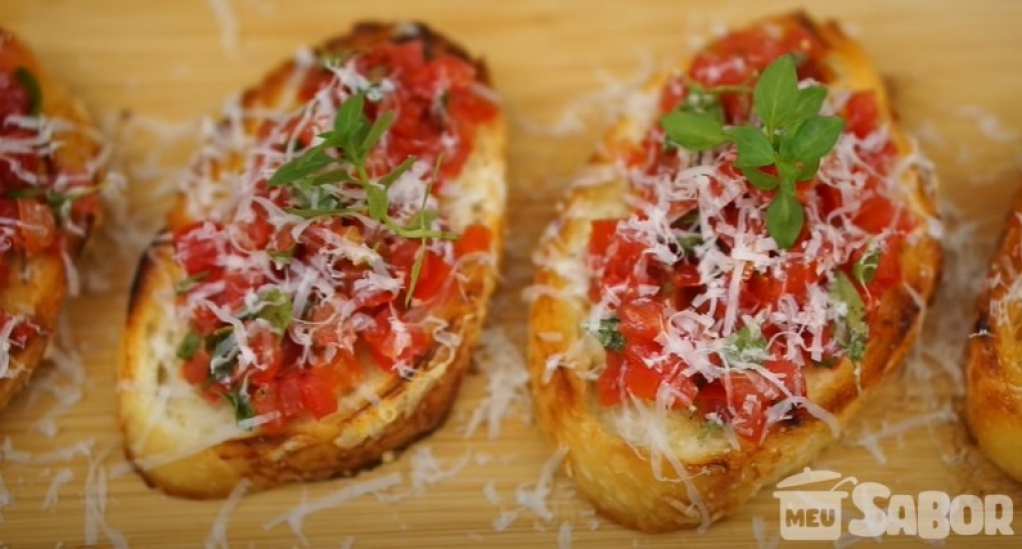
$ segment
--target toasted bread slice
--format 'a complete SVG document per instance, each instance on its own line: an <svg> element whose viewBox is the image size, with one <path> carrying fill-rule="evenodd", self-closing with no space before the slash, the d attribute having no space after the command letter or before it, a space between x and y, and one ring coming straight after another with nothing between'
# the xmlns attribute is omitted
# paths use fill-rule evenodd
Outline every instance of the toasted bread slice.
<svg viewBox="0 0 1022 549"><path fill-rule="evenodd" d="M594 221L627 218L630 208L644 199L629 193L629 177L645 178L654 168L629 163L664 152L658 141L647 138L658 123L661 90L670 81L669 93L677 93L677 78L668 73L653 79L633 104L646 106L617 123L568 196L559 217L543 237L537 253L536 297L530 311L529 365L540 425L555 446L566 448L565 470L600 513L629 527L656 533L706 525L734 512L758 490L805 466L835 437L906 354L915 339L939 273L942 254L936 236L939 228L932 175L893 115L881 78L859 47L831 23L817 25L801 12L762 21L745 30L772 46L778 37L801 33L795 49L814 42L820 49L818 66L835 102L848 91L873 91L881 127L887 127L894 153L893 197L912 218L912 228L891 261L900 268L901 279L871 301L865 356L858 365L842 354L839 362L825 366L804 362L800 367L805 397L790 403L771 401L781 417L766 421L767 428L748 439L736 435L736 425L697 406L706 388L731 375L718 361L690 359L653 388L655 399L637 397L642 388L628 389L616 404L601 403L601 387L614 346L628 362L629 343L613 339L625 331L625 320L618 318L620 333L594 337L593 314L601 314L591 296L596 268L589 260ZM631 330L659 329L656 342L666 350L646 367L658 360L676 358L665 349L686 349L677 343L680 318L706 319L705 311L691 304L686 311L673 313L660 325L631 325ZM704 261L708 241L726 255L735 247L714 244L724 237L705 230L693 248L698 261ZM638 291L655 296L678 290L654 280ZM649 224L672 220L654 208L633 219ZM737 323L709 337L710 344L735 340ZM837 189L855 189L835 176L825 157L821 170ZM680 378L695 395L675 396L669 383ZM659 180L651 185L673 185L679 196L685 196L681 174L671 181ZM686 158L700 164L709 157L681 152L682 169ZM767 278L783 281L792 275L781 268ZM762 54L773 57L793 50L787 45ZM808 262L814 256L798 243L794 249ZM718 330L724 321L710 316L707 330ZM725 404L722 413L737 414L739 405ZM744 283L757 272L748 268L737 281ZM728 35L708 47L719 48L736 35ZM667 250L686 262L681 246ZM767 255L772 262L780 254L775 246ZM742 180L743 198L753 189ZM719 301L720 307L732 307L733 301ZM759 352L770 352L765 341ZM834 280L825 271L822 280ZM726 56L715 61L728 64Z"/></svg>
<svg viewBox="0 0 1022 549"><path fill-rule="evenodd" d="M211 143L241 129L248 137L246 148L220 151L219 156L200 155L196 169L200 193L183 193L169 218L169 234L232 199L230 183L243 170L258 129L273 124L275 113L296 113L304 102L295 96L312 73L324 73L323 60L343 64L382 45L421 43L426 60L452 56L474 67L478 99L489 104L495 114L476 125L467 158L459 172L445 181L437 199L439 215L448 222L445 230L460 234L471 226L485 227L491 237L487 243L452 266L445 285L456 290L448 293L439 315L449 325L433 333L426 352L399 375L382 371L371 355L359 348L353 374L356 384L336 391L336 411L319 418L303 412L269 430L268 424L238 422L231 407L221 400L211 400L198 387L182 378L182 360L173 351L189 328L175 312L175 286L185 277L165 234L157 238L141 262L134 284L120 372L120 421L126 439L126 453L149 484L169 494L195 498L225 497L243 479L249 479L253 491L292 481L306 481L353 474L437 428L447 416L468 365L469 356L485 316L488 299L495 285L505 201L504 123L491 92L485 65L469 57L463 50L421 24L388 25L367 23L357 25L350 34L333 40L273 71L261 84L242 95L240 108L228 112L245 117L242 125L225 121ZM204 204L195 197L214 197Z"/></svg>
<svg viewBox="0 0 1022 549"><path fill-rule="evenodd" d="M1020 297L1022 258L1022 193L1017 193L998 246L994 253L978 304L979 314L974 332L969 343L969 360L967 368L966 418L972 433L984 453L996 464L1013 478L1022 482L1022 393L1019 389L1022 384L1022 351L1019 347L1019 327L1022 323L1022 301Z"/></svg>
<svg viewBox="0 0 1022 549"><path fill-rule="evenodd" d="M26 46L12 35L0 28L0 141L0 180L4 221L14 221L0 226L0 239L4 251L0 268L3 274L0 293L0 343L0 410L4 407L27 381L42 359L72 276L73 263L89 236L98 215L97 191L105 176L101 158L102 144L83 105L46 72Z"/></svg>

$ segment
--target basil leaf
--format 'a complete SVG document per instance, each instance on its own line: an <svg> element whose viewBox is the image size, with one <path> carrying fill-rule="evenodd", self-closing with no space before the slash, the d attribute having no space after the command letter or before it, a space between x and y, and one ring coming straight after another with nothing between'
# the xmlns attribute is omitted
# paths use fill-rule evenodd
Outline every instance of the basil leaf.
<svg viewBox="0 0 1022 549"><path fill-rule="evenodd" d="M737 147L737 155L734 165L739 168L768 166L775 162L775 152L769 140L761 131L751 126L737 126L726 129L725 133L731 137Z"/></svg>
<svg viewBox="0 0 1022 549"><path fill-rule="evenodd" d="M334 130L339 136L352 137L366 124L365 116L363 111L364 103L364 94L360 93L356 93L344 101L339 108L334 119Z"/></svg>
<svg viewBox="0 0 1022 549"><path fill-rule="evenodd" d="M193 358L202 342L201 337L195 332L189 332L177 347L176 352L177 358L184 360L189 360Z"/></svg>
<svg viewBox="0 0 1022 549"><path fill-rule="evenodd" d="M409 284L407 289L405 302L406 306L410 306L413 299L415 289L419 280L426 253L426 248L425 243L422 243L416 253L415 259L410 269L409 278Z"/></svg>
<svg viewBox="0 0 1022 549"><path fill-rule="evenodd" d="M668 138L675 143L690 151L702 151L709 150L724 143L728 140L728 135L724 133L721 122L709 114L679 111L674 111L662 117L660 122Z"/></svg>
<svg viewBox="0 0 1022 549"><path fill-rule="evenodd" d="M357 213L357 209L347 208L317 208L309 207L305 208L293 207L284 208L287 213L307 219L330 216L345 216Z"/></svg>
<svg viewBox="0 0 1022 549"><path fill-rule="evenodd" d="M42 92L41 87L33 74L27 69L23 67L17 67L14 72L14 78L27 90L29 97L29 105L28 116L36 116L41 112L42 104Z"/></svg>
<svg viewBox="0 0 1022 549"><path fill-rule="evenodd" d="M293 306L291 298L284 292L278 288L273 288L260 293L261 306L255 316L268 322L277 334L281 335L286 332L292 321L293 313Z"/></svg>
<svg viewBox="0 0 1022 549"><path fill-rule="evenodd" d="M757 168L739 168L740 171L752 185L762 190L771 190L778 187L780 183L780 179L776 177L761 171Z"/></svg>
<svg viewBox="0 0 1022 549"><path fill-rule="evenodd" d="M199 282L208 277L209 273L204 271L187 277L177 282L174 286L175 295L183 295L189 291Z"/></svg>
<svg viewBox="0 0 1022 549"><path fill-rule="evenodd" d="M622 352L626 344L626 340L619 330L620 320L614 317L600 320L598 331L591 332L599 341L604 348L617 352Z"/></svg>
<svg viewBox="0 0 1022 549"><path fill-rule="evenodd" d="M817 116L821 109L828 93L826 88L822 86L812 86L798 91L796 105L792 113L790 123L807 120Z"/></svg>
<svg viewBox="0 0 1022 549"><path fill-rule="evenodd" d="M778 161L776 165L779 175L781 191L782 190L794 195L796 190L795 183L800 170L799 168L792 163L784 161Z"/></svg>
<svg viewBox="0 0 1022 549"><path fill-rule="evenodd" d="M697 235L691 235L680 237L677 240L678 245L684 253L687 256L695 253L695 248L705 242L701 235L695 234Z"/></svg>
<svg viewBox="0 0 1022 549"><path fill-rule="evenodd" d="M726 338L723 351L726 360L730 362L761 363L770 357L768 350L768 343L758 326L753 324L745 324L738 330Z"/></svg>
<svg viewBox="0 0 1022 549"><path fill-rule="evenodd" d="M780 248L789 249L793 246L799 235L804 223L805 215L802 205L794 195L783 191L776 194L768 208L766 221L768 232L777 243Z"/></svg>
<svg viewBox="0 0 1022 549"><path fill-rule="evenodd" d="M304 153L279 167L269 179L269 185L274 186L283 186L312 175L337 161L331 157L321 145L310 149Z"/></svg>
<svg viewBox="0 0 1022 549"><path fill-rule="evenodd" d="M820 165L820 159L817 159L811 162L804 163L795 177L796 182L812 180L818 172Z"/></svg>
<svg viewBox="0 0 1022 549"><path fill-rule="evenodd" d="M856 287L843 271L837 271L831 291L831 299L846 304L843 319L839 318L836 323L835 330L835 338L844 350L847 357L858 366L865 357L866 345L869 333L869 327L866 321L866 307Z"/></svg>
<svg viewBox="0 0 1022 549"><path fill-rule="evenodd" d="M880 253L879 246L871 245L866 252L854 264L852 270L853 277L861 284L868 284L873 280L879 267Z"/></svg>
<svg viewBox="0 0 1022 549"><path fill-rule="evenodd" d="M786 157L791 159L809 163L820 159L830 151L836 144L844 128L844 120L839 117L831 116L832 117L813 118L805 121L791 138ZM782 153L786 152L782 148Z"/></svg>
<svg viewBox="0 0 1022 549"><path fill-rule="evenodd" d="M793 59L790 53L777 58L763 71L753 91L754 111L767 128L769 133L781 126L789 119L797 104L797 76Z"/></svg>
<svg viewBox="0 0 1022 549"><path fill-rule="evenodd" d="M232 407L234 411L236 421L242 421L254 417L255 414L251 399L247 392L247 385L242 386L224 393L224 397Z"/></svg>
<svg viewBox="0 0 1022 549"><path fill-rule="evenodd" d="M402 175L409 170L416 161L416 157L408 157L397 166L389 173L381 177L378 181L384 188L388 188Z"/></svg>
<svg viewBox="0 0 1022 549"><path fill-rule="evenodd" d="M364 185L369 213L371 218L384 223L390 221L388 212L389 206L387 194L385 189L373 183L369 182Z"/></svg>
<svg viewBox="0 0 1022 549"><path fill-rule="evenodd" d="M377 143L384 133L393 123L395 116L394 111L386 111L378 117L360 144L360 149L363 154L367 154Z"/></svg>

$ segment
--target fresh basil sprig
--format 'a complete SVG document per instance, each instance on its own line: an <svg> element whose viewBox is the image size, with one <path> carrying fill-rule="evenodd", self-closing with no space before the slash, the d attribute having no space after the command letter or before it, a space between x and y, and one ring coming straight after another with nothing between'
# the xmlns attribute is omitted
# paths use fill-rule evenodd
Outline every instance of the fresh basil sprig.
<svg viewBox="0 0 1022 549"><path fill-rule="evenodd" d="M767 211L767 231L782 249L790 249L798 238L805 221L804 209L797 197L797 182L810 180L816 175L822 158L833 149L845 127L844 119L836 116L818 116L827 95L826 88L814 85L799 90L794 58L791 54L779 57L764 70L752 91L753 110L761 124L725 127L722 109L707 102L708 91L697 86L690 89L690 96L694 91L696 99L683 102L678 109L662 117L660 122L669 140L691 151L707 151L729 142L735 144L737 151L735 166L757 189L777 191ZM718 93L735 92L725 88ZM772 174L763 168L772 168Z"/></svg>
<svg viewBox="0 0 1022 549"><path fill-rule="evenodd" d="M286 209L289 213L306 218L365 215L384 225L400 237L425 240L432 238L452 240L457 234L428 228L439 213L426 210L425 199L421 209L408 224L402 225L390 216L388 190L395 181L412 167L416 159L410 156L389 172L377 178L371 178L365 165L370 153L395 120L394 111L383 112L372 124L364 113L365 93L356 93L341 104L334 118L332 130L319 135L322 141L278 168L268 180L271 186L292 188L297 204ZM360 185L365 193L365 208L341 205L333 195L323 189L324 185L337 183ZM421 266L420 259L410 277L409 296L416 283ZM427 189L427 198L437 176L436 171Z"/></svg>

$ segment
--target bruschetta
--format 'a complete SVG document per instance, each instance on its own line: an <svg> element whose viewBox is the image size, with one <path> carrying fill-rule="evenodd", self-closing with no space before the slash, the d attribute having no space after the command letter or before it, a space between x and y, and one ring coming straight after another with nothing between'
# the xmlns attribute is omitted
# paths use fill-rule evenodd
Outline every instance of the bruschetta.
<svg viewBox="0 0 1022 549"><path fill-rule="evenodd" d="M966 417L971 431L980 448L991 461L1016 480L1022 481L1022 394L1018 391L1022 383L1022 352L1019 347L1019 327L1022 323L1022 223L1022 193L1017 193L998 246L994 253L978 303L979 313L974 332L970 338L967 371Z"/></svg>
<svg viewBox="0 0 1022 549"><path fill-rule="evenodd" d="M120 370L120 417L127 455L147 482L168 494L196 498L225 497L245 478L251 492L285 483L354 474L438 427L448 413L463 377L495 283L505 199L504 121L484 63L422 24L364 24L284 64L230 105L198 154L166 223L141 261L134 281Z"/></svg>
<svg viewBox="0 0 1022 549"><path fill-rule="evenodd" d="M45 71L25 44L0 28L0 217L0 386L0 410L25 385L40 362L55 327L63 299L77 279L74 263L89 236L100 210L98 192L104 178L103 145L83 105Z"/></svg>
<svg viewBox="0 0 1022 549"><path fill-rule="evenodd" d="M638 105L610 131L539 244L529 332L529 366L540 426L555 445L565 450L565 470L599 512L627 526L655 533L708 524L733 512L760 489L805 466L842 428L903 358L917 334L941 267L940 227L930 166L897 123L880 77L861 49L832 23L818 24L797 13L764 20L713 40L677 69L656 77L630 105Z"/></svg>

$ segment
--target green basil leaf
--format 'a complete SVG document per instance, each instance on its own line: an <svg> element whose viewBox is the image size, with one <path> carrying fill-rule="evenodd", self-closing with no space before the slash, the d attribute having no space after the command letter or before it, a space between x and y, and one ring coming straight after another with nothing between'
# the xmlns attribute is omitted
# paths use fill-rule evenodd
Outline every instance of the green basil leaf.
<svg viewBox="0 0 1022 549"><path fill-rule="evenodd" d="M241 421L252 418L255 414L251 399L247 392L247 386L243 385L224 393L224 397L231 406L234 412L236 421Z"/></svg>
<svg viewBox="0 0 1022 549"><path fill-rule="evenodd" d="M367 154L377 143L384 133L393 123L395 116L394 111L386 111L378 117L360 144L360 149L363 154Z"/></svg>
<svg viewBox="0 0 1022 549"><path fill-rule="evenodd" d="M273 186L281 186L294 183L299 180L315 174L337 160L330 156L321 145L307 150L303 154L280 166L269 179L269 184Z"/></svg>
<svg viewBox="0 0 1022 549"><path fill-rule="evenodd" d="M799 90L797 96L796 106L793 112L789 123L808 120L817 116L820 111L827 96L827 89L822 86L812 86Z"/></svg>
<svg viewBox="0 0 1022 549"><path fill-rule="evenodd" d="M670 140L684 148L691 151L702 151L709 150L726 142L729 136L724 131L721 122L709 114L678 111L674 111L662 117L660 121L662 127Z"/></svg>
<svg viewBox="0 0 1022 549"><path fill-rule="evenodd" d="M18 67L14 72L14 78L25 88L29 95L29 116L36 116L41 112L42 104L42 92L41 87L35 77L30 71L23 67Z"/></svg>
<svg viewBox="0 0 1022 549"><path fill-rule="evenodd" d="M411 267L409 275L409 283L407 288L405 301L406 307L410 306L413 300L414 292L421 274L421 271L427 250L424 241L417 250L415 259Z"/></svg>
<svg viewBox="0 0 1022 549"><path fill-rule="evenodd" d="M627 341L623 335L619 330L620 320L615 317L600 320L599 327L595 332L591 332L599 341L604 348L617 352L623 351Z"/></svg>
<svg viewBox="0 0 1022 549"><path fill-rule="evenodd" d="M739 168L740 171L752 185L762 190L772 190L778 187L780 183L779 178L764 172L757 168Z"/></svg>
<svg viewBox="0 0 1022 549"><path fill-rule="evenodd" d="M847 357L858 366L865 357L866 345L868 341L869 327L866 321L866 308L857 288L843 271L837 271L831 290L831 299L845 304L845 309L843 317L838 319L835 326L835 337L838 343L844 350Z"/></svg>
<svg viewBox="0 0 1022 549"><path fill-rule="evenodd" d="M809 181L815 177L820 167L820 159L816 159L816 160L809 162L803 164L795 177L795 181L799 182L802 181Z"/></svg>
<svg viewBox="0 0 1022 549"><path fill-rule="evenodd" d="M831 117L813 118L805 121L791 138L789 152L790 158L801 162L810 163L820 159L833 149L839 138L844 128L844 119L832 115Z"/></svg>
<svg viewBox="0 0 1022 549"><path fill-rule="evenodd" d="M771 131L780 127L790 118L797 105L797 75L793 58L790 54L778 57L763 71L753 91L754 111L766 127Z"/></svg>
<svg viewBox="0 0 1022 549"><path fill-rule="evenodd" d="M792 163L784 161L778 161L776 165L779 176L781 190L790 194L794 195L796 190L795 183L800 170L797 166Z"/></svg>
<svg viewBox="0 0 1022 549"><path fill-rule="evenodd" d="M378 181L383 188L388 189L397 179L411 168L416 161L416 157L408 157L397 166L390 172L381 177Z"/></svg>
<svg viewBox="0 0 1022 549"><path fill-rule="evenodd" d="M189 332L177 347L176 352L177 359L188 360L192 359L202 342L202 338L195 332Z"/></svg>
<svg viewBox="0 0 1022 549"><path fill-rule="evenodd" d="M178 281L174 286L175 295L183 295L189 291L198 283L208 277L209 273L207 272L202 272L189 276Z"/></svg>
<svg viewBox="0 0 1022 549"><path fill-rule="evenodd" d="M799 235L803 226L805 218L803 207L796 197L783 191L776 193L767 211L767 228L770 235L782 249L789 249L793 246Z"/></svg>
<svg viewBox="0 0 1022 549"><path fill-rule="evenodd" d="M678 245L687 256L695 253L695 248L705 242L701 235L695 234L681 237L680 236L677 240Z"/></svg>
<svg viewBox="0 0 1022 549"><path fill-rule="evenodd" d="M336 216L345 216L355 214L359 210L352 208L313 208L289 207L284 210L290 214L306 219L310 219L319 217Z"/></svg>
<svg viewBox="0 0 1022 549"><path fill-rule="evenodd" d="M334 130L340 136L353 137L366 124L366 120L363 109L364 107L364 94L360 93L356 93L344 101L339 108L334 119Z"/></svg>
<svg viewBox="0 0 1022 549"><path fill-rule="evenodd" d="M364 186L369 214L371 218L384 223L390 222L389 213L389 203L386 189L379 186L371 182L367 182Z"/></svg>
<svg viewBox="0 0 1022 549"><path fill-rule="evenodd" d="M737 147L737 156L734 165L739 168L771 166L775 161L775 152L768 138L759 130L751 126L736 126L725 129L725 133L731 137Z"/></svg>
<svg viewBox="0 0 1022 549"><path fill-rule="evenodd" d="M852 270L853 277L861 284L869 284L874 278L879 267L880 255L880 250L878 245L870 245L866 253L861 256L855 263Z"/></svg>
<svg viewBox="0 0 1022 549"><path fill-rule="evenodd" d="M726 338L724 348L724 358L731 362L743 362L760 364L771 356L768 350L768 343L761 331L760 327L754 324L745 324L738 330Z"/></svg>
<svg viewBox="0 0 1022 549"><path fill-rule="evenodd" d="M293 312L293 306L291 298L284 292L278 288L272 288L259 293L260 302L258 310L255 316L264 320L271 326L278 335L284 334L292 322Z"/></svg>

